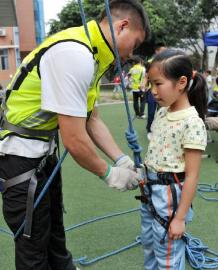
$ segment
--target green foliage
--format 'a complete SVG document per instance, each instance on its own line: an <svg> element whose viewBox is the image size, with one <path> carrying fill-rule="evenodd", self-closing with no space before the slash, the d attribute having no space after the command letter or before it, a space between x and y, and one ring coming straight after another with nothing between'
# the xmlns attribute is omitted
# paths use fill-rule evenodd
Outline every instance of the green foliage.
<svg viewBox="0 0 218 270"><path fill-rule="evenodd" d="M71 2L70 2L62 9L58 15L58 20L51 20L49 24L50 24L50 30L48 34L49 35L53 34L61 30L71 27L78 26L82 25L82 21L79 8L77 1L73 1ZM101 0L94 0L90 1L88 0L84 0L84 9L86 17L87 20L91 20L93 19L97 20L100 18L101 10L102 10L104 6L104 2Z"/></svg>
<svg viewBox="0 0 218 270"><path fill-rule="evenodd" d="M195 59L199 58L198 59L198 63L195 64L199 67L199 61L203 55L203 66L205 70L207 63L207 48L199 46L199 41L202 40L205 32L210 31L218 16L218 4L217 0L167 0L163 1L159 0L144 0L143 3L148 14L150 19L155 42L164 41L168 46L172 46L185 48L190 50L195 55Z"/></svg>
<svg viewBox="0 0 218 270"><path fill-rule="evenodd" d="M217 19L218 9L218 4L217 0L163 0L142 0L141 2L144 6L150 20L152 32L152 41L148 44L143 44L144 49L140 50L141 55L151 54L151 50L148 50L149 45L151 47L158 42L165 42L167 46L187 48L200 59L203 54L204 58L204 61L207 62L207 49L199 46L199 40L202 40L205 32L210 30L213 22ZM77 1L72 1L67 4L58 15L58 20L50 20L50 30L49 35L70 27L77 26L82 24L79 8ZM104 1L100 0L84 0L83 4L87 20L93 19L98 20L100 19L101 11L104 7Z"/></svg>
<svg viewBox="0 0 218 270"><path fill-rule="evenodd" d="M105 4L104 5L104 1L100 0L91 0L93 1L88 0L84 0L84 8L88 18L90 19L88 20L94 19L98 21L99 21L101 13L104 8Z"/></svg>

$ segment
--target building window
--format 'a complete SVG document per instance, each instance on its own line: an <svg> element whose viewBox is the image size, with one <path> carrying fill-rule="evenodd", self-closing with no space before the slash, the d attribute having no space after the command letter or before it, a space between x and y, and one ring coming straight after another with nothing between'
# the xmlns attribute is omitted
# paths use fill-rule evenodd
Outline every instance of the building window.
<svg viewBox="0 0 218 270"><path fill-rule="evenodd" d="M0 70L7 70L9 69L8 58L8 49L0 49Z"/></svg>

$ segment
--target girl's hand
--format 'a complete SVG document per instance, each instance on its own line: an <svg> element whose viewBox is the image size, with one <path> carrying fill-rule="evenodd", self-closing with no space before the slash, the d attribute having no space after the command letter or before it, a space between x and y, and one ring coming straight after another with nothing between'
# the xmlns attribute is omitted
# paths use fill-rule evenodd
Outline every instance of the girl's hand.
<svg viewBox="0 0 218 270"><path fill-rule="evenodd" d="M169 238L173 240L177 240L181 238L185 232L185 220L176 218L177 217L174 217L170 224L169 229Z"/></svg>

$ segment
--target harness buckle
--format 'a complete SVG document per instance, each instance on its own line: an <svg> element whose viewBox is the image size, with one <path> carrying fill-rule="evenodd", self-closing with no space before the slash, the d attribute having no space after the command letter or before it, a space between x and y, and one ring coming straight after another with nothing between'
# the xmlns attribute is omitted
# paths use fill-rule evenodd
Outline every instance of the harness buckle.
<svg viewBox="0 0 218 270"><path fill-rule="evenodd" d="M141 163L139 168L137 168L137 173L141 174L140 175L141 180L140 183L142 180L143 184L144 185L148 182L146 173L146 169L144 165L142 164Z"/></svg>
<svg viewBox="0 0 218 270"><path fill-rule="evenodd" d="M146 204L148 203L148 199L146 195L145 194L144 190L145 182L146 181L142 180L139 182L139 186L141 194L142 195L138 195L138 197L136 194L135 198L136 200L140 200L142 203L146 203Z"/></svg>

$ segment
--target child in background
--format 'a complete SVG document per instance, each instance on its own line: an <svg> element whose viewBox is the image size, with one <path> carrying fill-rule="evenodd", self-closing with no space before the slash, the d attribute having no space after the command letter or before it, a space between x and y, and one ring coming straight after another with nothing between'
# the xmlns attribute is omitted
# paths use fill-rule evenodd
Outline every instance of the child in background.
<svg viewBox="0 0 218 270"><path fill-rule="evenodd" d="M119 75L116 75L114 78L113 82L114 84L114 88L113 93L117 93L121 91L121 80Z"/></svg>
<svg viewBox="0 0 218 270"><path fill-rule="evenodd" d="M207 91L206 82L201 74L193 72L193 67L188 57L182 52L178 50L167 49L154 57L148 71L148 77L152 86L151 90L154 97L162 108L157 112L156 117L152 125L152 133L145 161L148 182L145 185L145 194L148 199L148 203L142 203L141 211L142 225L142 233L141 238L144 251L144 268L147 270L185 270L185 243L182 238L185 231L186 223L191 220L192 216L191 204L194 197L198 181L202 153L205 149L207 140L207 136L204 122L204 117L206 113L207 101Z"/></svg>

